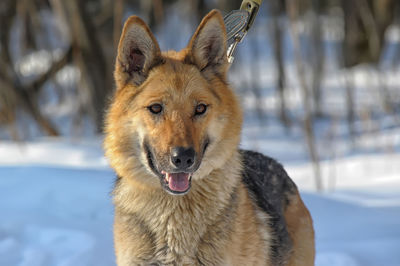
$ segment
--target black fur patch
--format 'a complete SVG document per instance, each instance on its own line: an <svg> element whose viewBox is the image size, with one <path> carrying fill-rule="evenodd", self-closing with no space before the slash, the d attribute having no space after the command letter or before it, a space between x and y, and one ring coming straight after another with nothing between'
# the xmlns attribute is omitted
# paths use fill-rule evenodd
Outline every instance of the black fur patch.
<svg viewBox="0 0 400 266"><path fill-rule="evenodd" d="M240 150L243 160L243 181L256 201L258 206L270 216L270 226L272 230L274 241L271 248L273 253L274 261L274 265L280 265L281 262L284 261L291 249L292 243L286 226L286 222L284 216L285 207L289 204L289 196L294 194L297 190L296 186L287 174L283 167L273 159L256 152Z"/></svg>

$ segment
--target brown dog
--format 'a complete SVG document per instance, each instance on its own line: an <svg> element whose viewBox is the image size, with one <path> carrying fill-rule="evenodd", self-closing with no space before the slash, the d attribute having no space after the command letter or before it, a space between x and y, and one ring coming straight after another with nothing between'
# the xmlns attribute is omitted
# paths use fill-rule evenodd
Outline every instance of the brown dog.
<svg viewBox="0 0 400 266"><path fill-rule="evenodd" d="M218 11L212 10L202 21L186 48L179 52L172 51L161 53L158 43L144 22L136 16L131 16L125 24L119 45L115 71L117 89L107 116L105 146L106 155L118 176L114 190L115 218L114 230L117 265L314 265L314 235L311 217L300 197L297 189L280 164L272 159L257 153L238 149L242 122L242 113L236 97L227 82L226 34L222 16Z"/></svg>

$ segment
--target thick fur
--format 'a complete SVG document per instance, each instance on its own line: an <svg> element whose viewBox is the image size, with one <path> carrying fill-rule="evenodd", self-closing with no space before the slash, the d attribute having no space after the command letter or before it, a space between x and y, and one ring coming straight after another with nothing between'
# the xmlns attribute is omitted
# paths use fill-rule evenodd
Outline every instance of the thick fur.
<svg viewBox="0 0 400 266"><path fill-rule="evenodd" d="M186 48L179 52L169 51L162 54L153 35L144 22L136 16L130 17L124 27L119 46L115 69L116 91L106 118L106 135L104 145L107 157L118 176L114 191L115 216L114 231L117 265L314 265L314 235L311 217L303 203L296 187L281 166L273 160L257 153L238 150L242 121L242 114L237 98L227 82L226 35L222 17L218 11L213 10L203 20ZM171 147L193 147L196 155L192 173L190 190L183 195L173 195L167 192L163 186L162 170L169 167ZM207 105L207 112L197 116L194 111L200 102ZM149 107L156 103L164 109L158 114L150 113Z"/></svg>

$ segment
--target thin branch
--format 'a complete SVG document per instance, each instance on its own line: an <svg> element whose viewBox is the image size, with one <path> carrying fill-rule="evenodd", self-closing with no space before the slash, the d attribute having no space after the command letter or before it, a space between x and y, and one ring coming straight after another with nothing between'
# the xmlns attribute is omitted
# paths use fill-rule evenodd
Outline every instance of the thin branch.
<svg viewBox="0 0 400 266"><path fill-rule="evenodd" d="M45 82L46 82L55 75L55 74L69 63L71 62L72 58L72 46L70 46L62 58L52 64L52 66L43 74L28 86L34 93L38 93L39 91L42 87Z"/></svg>

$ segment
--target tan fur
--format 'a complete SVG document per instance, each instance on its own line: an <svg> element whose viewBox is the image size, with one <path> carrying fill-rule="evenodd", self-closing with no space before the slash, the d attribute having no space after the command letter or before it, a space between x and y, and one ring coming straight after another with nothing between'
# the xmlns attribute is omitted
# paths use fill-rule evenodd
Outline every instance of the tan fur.
<svg viewBox="0 0 400 266"><path fill-rule="evenodd" d="M225 54L226 44L225 29L221 15L216 11L212 11L203 20L186 49L179 52L171 51L162 54L154 37L144 22L136 17L131 17L125 25L120 41L115 73L117 88L106 119L105 151L111 165L119 176L114 193L115 215L114 232L115 248L118 265L148 265L152 263L179 265L272 265L270 248L273 238L268 225L269 215L259 209L241 181L241 157L238 150L242 120L241 110L235 95L226 82L227 63ZM207 137L212 139L203 156L199 169L193 174L191 191L183 196L170 195L163 190L158 179L151 173L143 147L145 141L155 148L154 153L161 160L167 158L172 146L192 146L199 155ZM285 215L295 247L289 265L313 265L313 240L311 219L300 198L296 198L286 209ZM141 52L132 55L144 60L140 71L131 71L131 44ZM208 103L207 115L201 118L194 118L191 113L198 102ZM161 102L166 106L161 118L155 118L148 110L149 105ZM207 57L208 41L222 34L222 39L213 48L213 59Z"/></svg>
<svg viewBox="0 0 400 266"><path fill-rule="evenodd" d="M121 190L116 191L115 205L133 209L124 209L129 213L136 213L138 219L149 226L148 230L154 232L154 240L155 246L147 246L151 241L146 231L138 230L137 222L130 221L130 216L116 215L115 228L115 240L118 265L132 265L124 261L136 257L141 257L144 261L134 261L139 264L152 259L154 251L168 245L173 253L162 255L157 258L163 262L174 262L178 265L199 265L195 255L207 260L206 265L267 265L268 255L266 244L259 231L260 223L255 214L255 207L249 198L245 188L241 184L237 192L237 202L238 210L237 214L231 213L234 222L225 219L219 220L218 215L231 204L229 194L237 183L238 179L235 173L240 164L236 159L227 164L225 168L213 172L209 177L194 183L191 192L184 198L176 197L154 191L143 191L128 185L120 186ZM225 175L227 170L231 174L232 180L222 180L216 176ZM230 226L232 231L221 237L222 231L228 231ZM211 248L210 244L216 245L218 252Z"/></svg>
<svg viewBox="0 0 400 266"><path fill-rule="evenodd" d="M270 244L271 240L271 235L264 222L265 222L264 218L259 217L257 213L259 211L254 202L250 199L246 189L245 189L242 184L238 192L239 197L243 199L239 205L237 218L235 221L235 227L236 229L229 246L228 253L229 260L227 260L227 265L270 265L270 250L265 246ZM270 217L264 217L268 219Z"/></svg>
<svg viewBox="0 0 400 266"><path fill-rule="evenodd" d="M315 254L314 231L312 224L311 216L308 210L304 204L298 192L290 198L290 204L288 205L284 215L287 223L289 234L293 242L293 250L291 256L289 260L288 266L303 266L314 265Z"/></svg>

